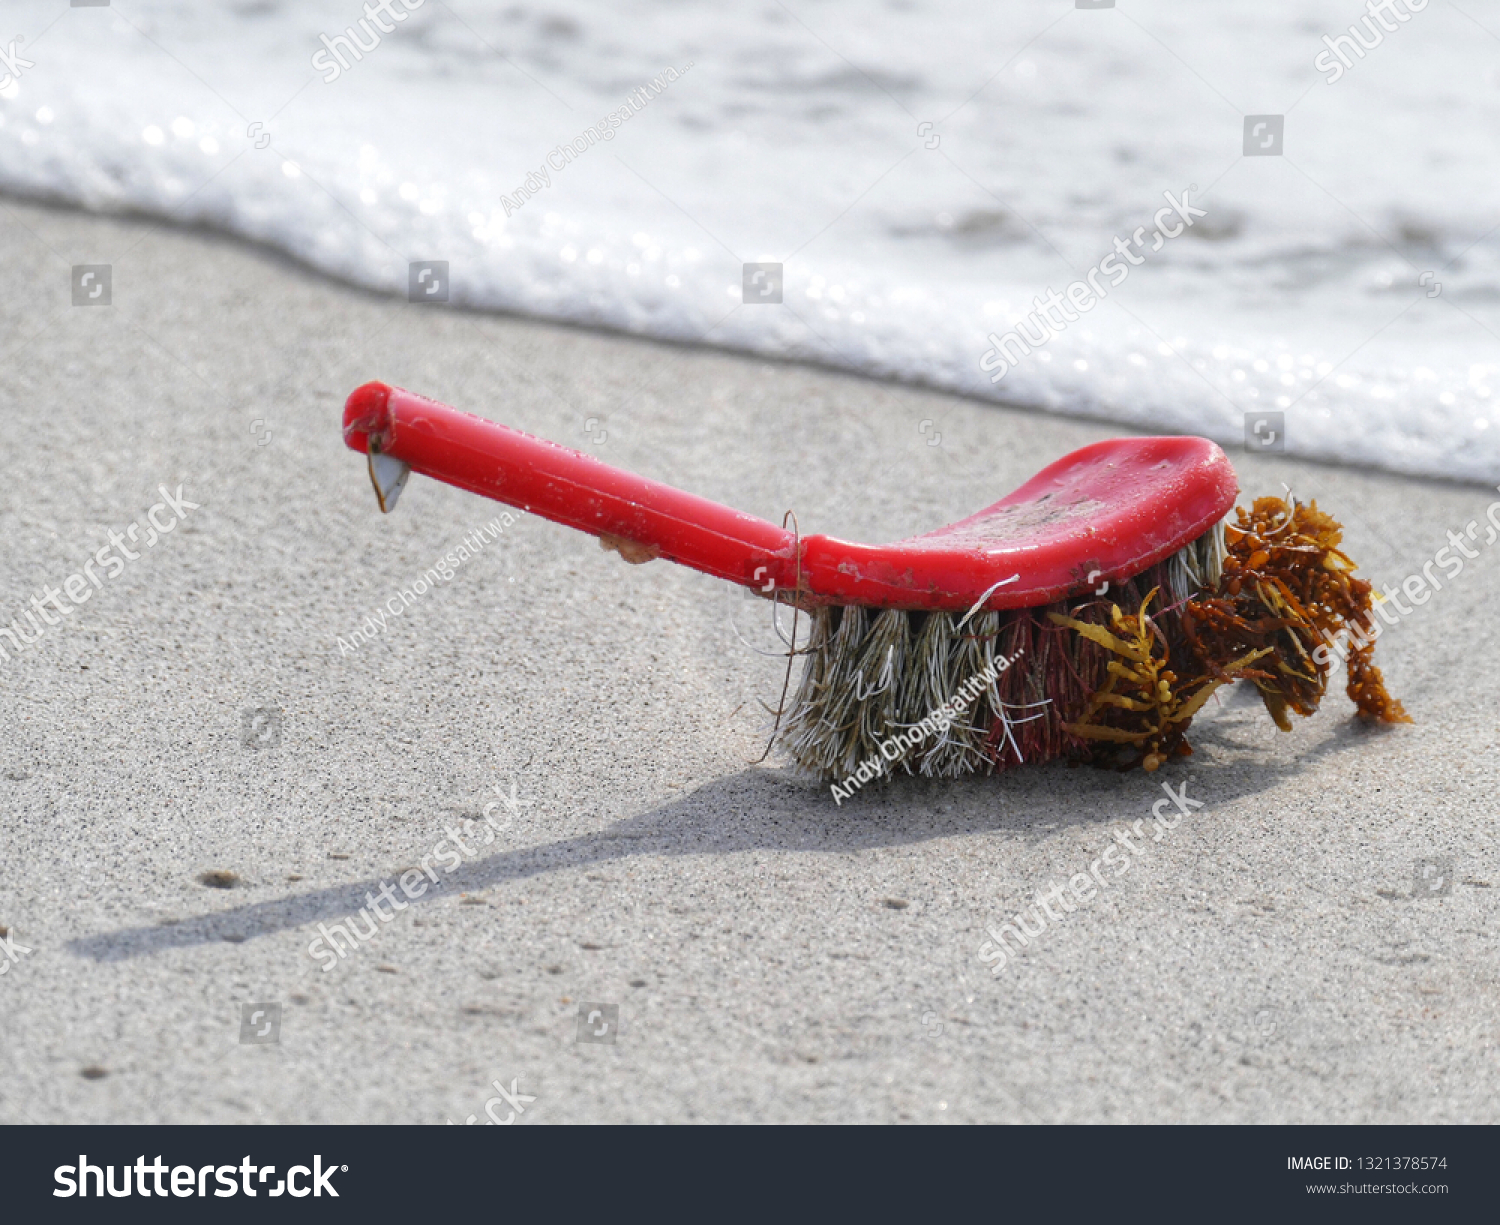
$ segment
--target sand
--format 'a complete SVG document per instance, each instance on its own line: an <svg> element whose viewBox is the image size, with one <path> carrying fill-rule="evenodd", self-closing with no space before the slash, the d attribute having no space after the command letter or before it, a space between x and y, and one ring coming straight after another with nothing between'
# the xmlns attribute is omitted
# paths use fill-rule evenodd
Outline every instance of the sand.
<svg viewBox="0 0 1500 1225"><path fill-rule="evenodd" d="M765 607L666 563L627 567L588 538L523 515L407 607L397 595L504 508L417 477L385 518L338 428L343 397L372 377L409 387L769 518L794 508L803 529L878 541L926 530L988 504L1065 451L1120 431L1106 424L1003 409L821 370L388 299L350 290L242 243L12 201L0 202L3 338L0 623L66 580L151 508L174 529L95 585L88 600L0 665L0 924L11 933L0 990L0 1120L7 1122L460 1122L486 1113L523 1124L578 1121L1449 1122L1500 1118L1497 1037L1496 622L1500 545L1487 548L1380 642L1379 659L1416 725L1369 731L1339 694L1287 735L1238 695L1201 718L1169 780L1202 804L995 974L978 956L986 931L1089 864L1162 797L1161 777L1050 767L951 784L906 780L843 804L760 757L784 664L741 643L769 644ZM1399 582L1500 497L1492 490L1243 454L1232 455L1248 493L1296 492L1346 520L1349 550L1380 583ZM326 971L308 945L413 867L432 886ZM71 306L69 265L112 264L112 306ZM442 860L446 828L489 811L492 842ZM393 597L401 608L366 645L339 646ZM597 1006L604 1026L603 1041L579 1043L579 1009Z"/></svg>

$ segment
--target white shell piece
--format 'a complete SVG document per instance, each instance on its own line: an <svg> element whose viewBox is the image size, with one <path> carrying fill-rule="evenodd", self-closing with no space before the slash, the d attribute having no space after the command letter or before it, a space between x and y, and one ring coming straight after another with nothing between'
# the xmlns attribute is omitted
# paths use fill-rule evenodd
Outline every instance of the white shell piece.
<svg viewBox="0 0 1500 1225"><path fill-rule="evenodd" d="M410 467L404 462L387 455L382 454L372 449L368 454L370 476L383 514L393 510L411 472Z"/></svg>

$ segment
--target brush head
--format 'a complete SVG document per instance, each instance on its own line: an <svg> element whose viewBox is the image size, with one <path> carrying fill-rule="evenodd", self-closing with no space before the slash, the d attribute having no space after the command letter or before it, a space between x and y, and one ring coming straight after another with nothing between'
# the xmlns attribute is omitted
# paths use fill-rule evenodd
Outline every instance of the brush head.
<svg viewBox="0 0 1500 1225"><path fill-rule="evenodd" d="M1120 605L1135 611L1151 601L1150 625L1161 641L1153 662L1123 661L1166 671L1174 657L1185 671L1189 654L1179 611L1191 595L1217 587L1223 562L1224 529L1217 523L1196 540L1138 574L1108 586L1108 593L1028 607L968 613L826 606L815 609L798 652L806 655L803 675L780 730L779 745L800 772L826 781L899 772L949 778L1065 758L1155 766L1176 744L1111 745L1094 740L1076 725L1092 698L1110 686L1112 652L1073 625L1108 627Z"/></svg>
<svg viewBox="0 0 1500 1225"><path fill-rule="evenodd" d="M1311 716L1326 691L1331 665L1328 647L1345 629L1371 635L1370 585L1354 576L1337 523L1313 506L1263 497L1231 525L1217 524L1176 553L1102 593L1037 607L955 613L819 606L813 613L802 680L780 730L780 746L800 771L836 784L836 799L894 771L946 778L1059 759L1150 771L1190 751L1185 736L1192 719L1220 686L1237 681L1254 685L1279 727L1289 731L1288 712ZM1363 718L1380 722L1411 721L1387 691L1365 640L1350 649L1348 693Z"/></svg>

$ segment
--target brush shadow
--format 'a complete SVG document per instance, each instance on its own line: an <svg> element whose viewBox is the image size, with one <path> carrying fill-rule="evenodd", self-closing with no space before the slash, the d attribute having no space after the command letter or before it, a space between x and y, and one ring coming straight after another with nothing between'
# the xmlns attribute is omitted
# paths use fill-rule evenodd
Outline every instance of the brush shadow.
<svg viewBox="0 0 1500 1225"><path fill-rule="evenodd" d="M1018 771L1001 779L977 777L953 781L900 778L836 807L825 790L796 780L783 771L753 767L709 783L690 794L591 833L529 847L489 850L466 862L410 906L559 871L584 869L647 854L663 856L722 855L751 851L838 854L964 835L997 834L1039 842L1058 829L1145 817L1161 795L1160 783L1188 781L1210 816L1215 805L1274 788L1320 758L1360 747L1370 733L1350 722L1329 729L1330 734L1299 759L1285 764L1264 762L1247 769L1226 761L1178 762L1156 775L1051 765ZM365 906L365 897L396 877L388 875L232 907L167 925L135 926L81 937L66 944L70 952L99 962L128 960L171 950L228 941L238 942L322 922L339 922Z"/></svg>

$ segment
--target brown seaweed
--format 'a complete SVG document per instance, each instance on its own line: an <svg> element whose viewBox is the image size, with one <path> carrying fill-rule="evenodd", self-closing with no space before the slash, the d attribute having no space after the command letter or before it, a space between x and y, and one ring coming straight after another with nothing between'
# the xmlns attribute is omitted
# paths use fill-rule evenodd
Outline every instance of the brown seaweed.
<svg viewBox="0 0 1500 1225"><path fill-rule="evenodd" d="M1109 652L1108 675L1066 730L1092 746L1088 755L1097 763L1154 770L1170 757L1191 752L1184 736L1192 718L1217 688L1236 679L1253 684L1279 729L1291 730L1290 711L1304 717L1314 714L1326 692L1333 663L1328 647L1342 632L1349 637L1347 693L1361 718L1378 723L1412 722L1398 701L1390 695L1373 660L1372 585L1354 575L1355 565L1341 549L1342 527L1316 506L1267 496L1237 510L1237 523L1225 527L1225 560L1216 589L1187 600L1183 608L1150 615L1154 588L1132 613L1113 605L1108 629L1051 611L1048 618ZM1175 614L1182 635L1174 645L1163 631Z"/></svg>
<svg viewBox="0 0 1500 1225"><path fill-rule="evenodd" d="M1226 527L1226 558L1217 594L1188 602L1183 615L1183 629L1198 658L1215 675L1224 662L1267 647L1271 650L1263 665L1244 674L1257 687L1270 715L1284 731L1290 729L1288 709L1305 718L1315 712L1326 691L1332 664L1327 651L1318 659L1318 648L1334 641L1340 632L1351 632L1346 692L1362 719L1383 723L1412 722L1398 701L1389 694L1373 658L1371 585L1354 574L1355 564L1341 549L1342 527L1316 506L1266 496L1255 501L1251 509L1237 508L1237 524Z"/></svg>
<svg viewBox="0 0 1500 1225"><path fill-rule="evenodd" d="M1067 626L1118 657L1107 662L1108 677L1103 686L1093 693L1078 720L1066 727L1080 739L1132 746L1138 755L1121 763L1154 771L1172 755L1190 752L1183 735L1192 718L1219 686L1248 673L1250 665L1271 652L1269 647L1249 651L1239 659L1193 676L1180 677L1172 668L1168 640L1146 610L1159 592L1154 588L1142 601L1137 613L1125 615L1117 605L1111 607L1111 629L1088 624L1057 613L1047 614L1055 624ZM1114 717L1107 721L1098 718L1105 709Z"/></svg>

